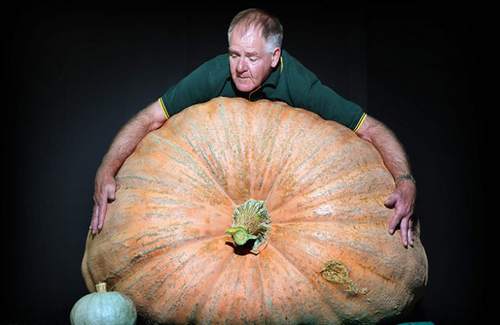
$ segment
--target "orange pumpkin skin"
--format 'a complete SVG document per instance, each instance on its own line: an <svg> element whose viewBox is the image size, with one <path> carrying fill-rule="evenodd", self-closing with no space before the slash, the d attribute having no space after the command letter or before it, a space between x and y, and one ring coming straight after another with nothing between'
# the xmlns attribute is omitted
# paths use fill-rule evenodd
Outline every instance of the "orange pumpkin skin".
<svg viewBox="0 0 500 325"><path fill-rule="evenodd" d="M107 282L110 287L131 297L140 315L159 323L267 323L286 324L309 323L375 323L400 315L421 296L427 281L427 259L417 228L413 247L404 248L398 234L388 235L387 224L393 211L384 207L384 201L394 188L393 179L375 148L345 127L303 109L265 100L250 102L243 99L216 98L206 103L192 106L173 116L159 129L147 135L117 173L118 188L115 201L110 204L102 233L88 237L81 268L89 291L99 282ZM264 200L271 219L271 228L267 245L259 254L241 253L224 231L231 226L233 210L250 198ZM332 261L344 267L346 281L331 281L324 277L325 265Z"/></svg>

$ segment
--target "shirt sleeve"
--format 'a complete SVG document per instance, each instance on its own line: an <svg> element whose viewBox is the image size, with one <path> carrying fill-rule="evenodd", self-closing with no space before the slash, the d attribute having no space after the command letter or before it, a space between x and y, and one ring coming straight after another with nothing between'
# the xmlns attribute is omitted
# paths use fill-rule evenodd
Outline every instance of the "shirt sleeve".
<svg viewBox="0 0 500 325"><path fill-rule="evenodd" d="M196 104L205 102L217 96L217 84L220 84L221 73L222 66L221 68L220 58L217 57L201 65L175 85L171 87L163 94L159 100L167 116L171 116L183 110L183 109Z"/></svg>
<svg viewBox="0 0 500 325"><path fill-rule="evenodd" d="M352 130L356 131L360 124L361 124L365 114L360 106L344 98L328 87L324 85L318 80L312 84L307 95L310 104L311 110L324 118L324 119L336 121L346 126Z"/></svg>
<svg viewBox="0 0 500 325"><path fill-rule="evenodd" d="M294 81L290 82L290 90L294 103L297 107L301 107L311 111L328 120L333 120L349 128L355 132L362 123L366 115L360 106L342 97L333 90L325 85L311 72L304 67L300 67L302 71L297 71Z"/></svg>

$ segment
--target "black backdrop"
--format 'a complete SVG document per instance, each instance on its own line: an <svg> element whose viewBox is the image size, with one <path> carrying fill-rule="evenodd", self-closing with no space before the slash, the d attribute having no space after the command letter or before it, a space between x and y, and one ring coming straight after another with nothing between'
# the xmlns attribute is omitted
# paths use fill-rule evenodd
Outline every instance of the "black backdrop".
<svg viewBox="0 0 500 325"><path fill-rule="evenodd" d="M204 6L141 10L127 8L99 11L69 9L49 10L33 9L15 10L10 13L4 39L3 63L7 81L4 90L3 147L7 154L4 178L8 182L2 200L4 254L6 310L0 322L10 324L66 324L73 303L87 293L79 269L91 212L94 174L114 135L133 114L160 96L163 91L201 63L227 49L226 28L234 13L253 4L221 7ZM421 219L422 239L429 258L429 282L425 296L405 321L431 320L438 324L476 323L485 315L484 278L484 182L482 176L486 132L483 125L488 113L479 109L474 93L477 59L474 51L477 41L470 8L454 8L455 13L428 5L379 3L370 5L332 6L324 2L305 7L260 6L278 14L285 28L284 47L339 93L363 106L368 113L387 124L397 135L409 154L419 190L415 214Z"/></svg>

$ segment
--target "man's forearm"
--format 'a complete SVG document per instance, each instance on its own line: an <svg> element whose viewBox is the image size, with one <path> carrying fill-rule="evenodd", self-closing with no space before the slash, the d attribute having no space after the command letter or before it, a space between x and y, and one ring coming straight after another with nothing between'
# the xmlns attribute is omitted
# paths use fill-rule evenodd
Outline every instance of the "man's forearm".
<svg viewBox="0 0 500 325"><path fill-rule="evenodd" d="M128 122L118 133L104 157L98 169L95 180L94 201L91 224L92 234L95 234L102 229L106 214L108 202L114 201L117 188L115 176L125 160L130 156L135 149L137 145L144 137L149 132L160 127L166 120L168 116L158 101L156 101L141 111Z"/></svg>
<svg viewBox="0 0 500 325"><path fill-rule="evenodd" d="M404 179L411 179L411 174L410 165L406 154L401 144L397 139L393 132L380 122L371 117L367 117L363 125L357 133L362 138L371 142L377 149L380 153L386 166L393 176L396 182L398 182Z"/></svg>
<svg viewBox="0 0 500 325"><path fill-rule="evenodd" d="M399 226L401 240L406 248L408 244L413 245L413 238L412 231L413 221L412 217L416 195L416 189L415 182L411 174L409 162L402 146L393 133L379 121L367 116L364 123L357 132L359 136L371 142L380 153L387 168L391 173L396 183L396 187L389 197L385 200L384 204L387 208L394 209L394 213L389 220L388 226L388 230L391 235L395 233L396 230Z"/></svg>
<svg viewBox="0 0 500 325"><path fill-rule="evenodd" d="M98 171L98 173L104 173L111 176L115 176L123 163L132 153L135 149L137 145L144 137L148 133L161 126L166 119L157 111L162 109L157 107L158 103L154 103L142 111L141 111L130 120L118 133L114 139L108 151L104 156Z"/></svg>
<svg viewBox="0 0 500 325"><path fill-rule="evenodd" d="M137 145L148 132L148 127L144 118L139 114L133 117L118 133L114 139L108 151L103 158L103 159L99 168L99 172L106 173L114 176L128 156L132 153Z"/></svg>

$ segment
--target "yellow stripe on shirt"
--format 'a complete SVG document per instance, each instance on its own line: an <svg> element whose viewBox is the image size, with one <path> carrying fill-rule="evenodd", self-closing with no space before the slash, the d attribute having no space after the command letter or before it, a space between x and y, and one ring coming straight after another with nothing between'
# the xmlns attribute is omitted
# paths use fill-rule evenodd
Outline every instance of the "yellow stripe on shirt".
<svg viewBox="0 0 500 325"><path fill-rule="evenodd" d="M167 110L166 106L163 101L162 97L160 97L159 100L158 100L162 108L166 118L167 119L169 118L169 114Z"/></svg>
<svg viewBox="0 0 500 325"><path fill-rule="evenodd" d="M366 118L367 114L365 113L364 112L362 116L359 120L356 126L353 131L356 132L359 130Z"/></svg>

